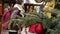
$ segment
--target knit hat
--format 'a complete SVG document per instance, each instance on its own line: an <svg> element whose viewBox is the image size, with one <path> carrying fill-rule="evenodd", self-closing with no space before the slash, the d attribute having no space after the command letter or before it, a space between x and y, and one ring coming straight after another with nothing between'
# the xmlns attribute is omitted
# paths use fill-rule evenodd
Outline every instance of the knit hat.
<svg viewBox="0 0 60 34"><path fill-rule="evenodd" d="M23 2L23 0L17 0L18 5L19 4Z"/></svg>

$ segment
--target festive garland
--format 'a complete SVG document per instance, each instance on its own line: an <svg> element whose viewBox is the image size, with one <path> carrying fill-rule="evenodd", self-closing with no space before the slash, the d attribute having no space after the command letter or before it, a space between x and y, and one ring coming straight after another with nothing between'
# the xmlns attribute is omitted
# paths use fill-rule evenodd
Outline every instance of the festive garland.
<svg viewBox="0 0 60 34"><path fill-rule="evenodd" d="M25 14L25 17L23 18L19 16L18 16L14 19L11 20L10 23L13 23L13 21L18 21L19 27L22 29L24 26L29 27L34 23L38 24L42 23L44 29L46 29L46 34L54 34L58 33L59 34L60 34L59 32L60 28L59 26L60 22L60 17L57 17L49 18L45 15L43 13L39 14L35 13L28 13L30 14ZM55 33L55 32L56 32L56 33Z"/></svg>

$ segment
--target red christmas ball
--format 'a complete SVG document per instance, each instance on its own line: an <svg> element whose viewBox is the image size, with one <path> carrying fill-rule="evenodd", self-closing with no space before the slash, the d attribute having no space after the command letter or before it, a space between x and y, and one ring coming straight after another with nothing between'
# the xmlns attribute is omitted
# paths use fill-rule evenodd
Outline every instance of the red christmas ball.
<svg viewBox="0 0 60 34"><path fill-rule="evenodd" d="M43 34L44 32L43 25L41 24L37 24L35 30L36 33L39 34Z"/></svg>
<svg viewBox="0 0 60 34"><path fill-rule="evenodd" d="M35 31L36 24L32 24L29 30L29 32L30 32L34 33Z"/></svg>

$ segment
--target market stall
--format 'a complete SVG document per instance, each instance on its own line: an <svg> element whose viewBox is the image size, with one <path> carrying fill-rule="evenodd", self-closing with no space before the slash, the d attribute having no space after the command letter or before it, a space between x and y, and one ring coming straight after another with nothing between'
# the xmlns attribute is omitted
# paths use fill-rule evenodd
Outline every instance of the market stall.
<svg viewBox="0 0 60 34"><path fill-rule="evenodd" d="M60 29L59 24L60 24L60 16L58 16L58 14L54 12L52 12L54 10L54 6L55 6L55 0L52 0L52 1L48 2L45 4L45 2L44 1L41 1L41 2L37 2L35 0L32 0L32 1L31 0L28 0L26 1L26 0L24 0L24 10L25 10L25 13L23 13L24 17L21 17L21 15L15 15L16 17L12 19L11 19L10 20L6 22L7 24L4 25L4 26L9 24L9 27L6 27L7 30L11 30L11 31L8 32L12 34L12 33L16 33L17 34L17 32L21 33L21 34L36 34L37 33L37 34L51 34L51 33L53 34L54 33L55 34L56 33L56 34L58 33L60 34L58 30ZM14 6L15 3L16 3L16 1L12 2L11 1L4 1L3 5L4 4L4 8L8 7L9 8L9 5L11 6ZM18 31L17 32L12 32L12 30ZM42 12L43 10L42 10L44 8L44 12ZM39 11L41 12L39 13ZM44 6L46 6L44 7ZM53 13L51 14L51 13ZM10 16L8 15L8 16ZM18 29L16 30L16 29ZM9 4L9 5L8 5ZM11 5L10 5L11 4ZM7 22L8 22L8 23ZM7 28L8 28L8 29Z"/></svg>

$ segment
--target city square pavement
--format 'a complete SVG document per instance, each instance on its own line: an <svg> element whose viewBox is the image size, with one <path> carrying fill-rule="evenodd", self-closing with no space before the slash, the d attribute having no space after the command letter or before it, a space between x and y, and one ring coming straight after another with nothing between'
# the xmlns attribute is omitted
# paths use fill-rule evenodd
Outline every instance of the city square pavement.
<svg viewBox="0 0 60 34"><path fill-rule="evenodd" d="M5 30L0 33L2 34L9 34L9 31L13 32L17 32L14 30Z"/></svg>
<svg viewBox="0 0 60 34"><path fill-rule="evenodd" d="M9 34L8 31L9 30L4 30L6 31L2 31L1 34Z"/></svg>

